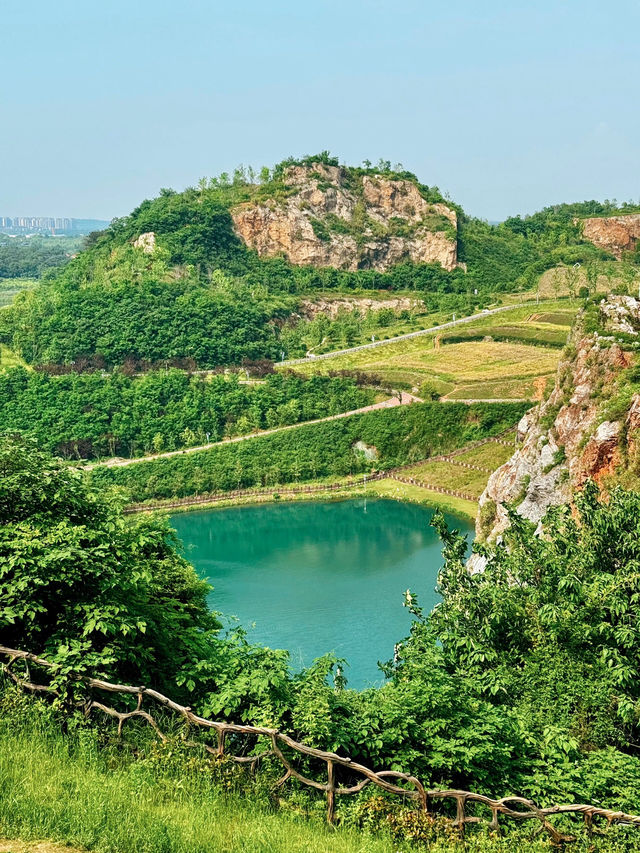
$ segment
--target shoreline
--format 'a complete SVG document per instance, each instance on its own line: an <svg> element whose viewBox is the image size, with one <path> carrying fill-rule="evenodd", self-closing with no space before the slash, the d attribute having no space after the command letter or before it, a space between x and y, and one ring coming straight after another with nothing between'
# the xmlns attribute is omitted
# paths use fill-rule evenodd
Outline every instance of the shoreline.
<svg viewBox="0 0 640 853"><path fill-rule="evenodd" d="M242 506L305 501L331 501L346 500L361 497L392 499L440 510L474 523L477 511L477 502L443 494L423 486L403 483L390 477L383 478L368 481L365 487L362 483L344 483L326 484L326 488L318 488L311 491L279 491L275 488L270 494L232 496L176 505L168 501L164 504L156 503L147 507L137 504L129 513L152 512L164 512L170 515Z"/></svg>

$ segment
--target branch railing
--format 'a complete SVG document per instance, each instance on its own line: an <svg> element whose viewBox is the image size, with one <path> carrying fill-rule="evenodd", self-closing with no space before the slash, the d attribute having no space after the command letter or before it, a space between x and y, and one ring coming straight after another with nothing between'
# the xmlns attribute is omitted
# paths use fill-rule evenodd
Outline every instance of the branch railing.
<svg viewBox="0 0 640 853"><path fill-rule="evenodd" d="M118 737L122 736L124 724L133 719L140 719L150 725L159 739L165 743L168 738L150 711L143 707L144 700L150 700L184 720L185 724L216 733L216 746L196 741L186 741L187 746L204 748L210 755L255 768L260 761L272 755L280 764L285 772L273 783L275 791L291 779L325 794L327 803L327 820L332 825L335 821L335 797L359 793L370 783L388 793L412 800L423 813L429 814L434 801L453 801L457 813L451 824L463 833L468 824L483 824L493 831L498 831L500 816L519 821L538 820L540 830L546 831L555 844L575 841L576 837L560 830L548 818L558 815L581 815L589 836L595 831L595 818L603 818L607 826L618 824L640 827L640 816L586 804L556 805L542 808L526 798L511 795L497 800L474 792L454 789L427 789L419 779L412 775L396 771L375 771L345 756L308 746L273 728L238 724L204 718L152 688L119 684L81 674L70 674L65 678L85 686L88 693L74 704L88 717L95 709L117 721ZM34 680L29 664L56 674L58 666L32 653L0 646L0 668L16 685L32 693L63 698L63 693L55 683L41 683ZM227 735L252 736L266 739L271 747L255 755L235 755L227 749ZM298 770L283 751L283 746L304 757L320 760L326 765L326 782L311 778ZM136 699L136 706L133 710L121 711L94 697L93 690ZM359 781L349 785L339 785L336 776L336 768L345 768L352 780L359 777ZM491 813L490 820L467 812L467 807L473 804L485 806ZM15 663L26 663L24 676L15 672Z"/></svg>

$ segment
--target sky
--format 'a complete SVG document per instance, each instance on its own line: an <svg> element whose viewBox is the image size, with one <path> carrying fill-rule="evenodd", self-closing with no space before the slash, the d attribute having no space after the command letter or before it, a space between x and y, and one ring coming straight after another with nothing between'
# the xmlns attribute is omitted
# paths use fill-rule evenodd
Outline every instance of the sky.
<svg viewBox="0 0 640 853"><path fill-rule="evenodd" d="M386 158L416 173L423 183L436 185L473 215L493 221L559 202L595 198L640 199L640 0L456 0L296 0L22 0L0 0L0 215L52 215L109 219L125 214L163 187L179 189L242 164L258 167L327 149L347 164Z"/></svg>

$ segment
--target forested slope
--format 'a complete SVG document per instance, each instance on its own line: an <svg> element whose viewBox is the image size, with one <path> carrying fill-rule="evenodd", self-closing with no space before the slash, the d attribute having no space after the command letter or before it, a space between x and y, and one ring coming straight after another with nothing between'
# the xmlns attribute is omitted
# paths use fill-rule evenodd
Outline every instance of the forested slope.
<svg viewBox="0 0 640 853"><path fill-rule="evenodd" d="M580 217L627 210L611 204L558 205L527 218L514 217L496 227L468 216L436 188L424 185L410 172L383 162L376 167L342 167L326 153L302 160L290 159L258 175L240 168L234 174L206 180L179 193L168 189L88 239L85 250L33 291L18 296L14 305L0 314L0 340L33 365L92 363L111 367L128 361L140 364L191 358L201 369L252 358L303 355L297 336L284 333L302 321L296 312L302 295L327 290L412 290L428 308L469 313L487 304L496 294L533 287L543 270L558 265L605 261L615 263L613 256L582 238ZM270 228L279 216L299 216L308 233L303 244L321 252L331 248L342 267L291 262L296 253L251 247L251 230L241 237L239 212L266 216ZM638 251L626 254L624 263L637 264ZM344 210L339 206L340 192L349 203ZM302 240L295 229L288 234L291 240ZM442 259L426 262L415 259L431 257ZM437 254L450 245L450 254Z"/></svg>
<svg viewBox="0 0 640 853"><path fill-rule="evenodd" d="M383 409L338 420L317 424L302 425L294 430L178 456L138 462L126 467L99 466L91 470L91 480L97 487L121 486L132 501L188 496L196 494L335 477L378 469L387 469L451 450L473 440L495 435L513 425L529 406L525 403L485 404L425 403L390 409Z"/></svg>

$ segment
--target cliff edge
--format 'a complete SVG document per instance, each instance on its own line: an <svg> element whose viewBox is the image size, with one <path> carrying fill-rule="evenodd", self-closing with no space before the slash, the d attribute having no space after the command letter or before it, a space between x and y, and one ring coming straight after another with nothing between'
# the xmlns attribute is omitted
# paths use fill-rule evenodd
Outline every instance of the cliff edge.
<svg viewBox="0 0 640 853"><path fill-rule="evenodd" d="M584 310L579 316L559 366L553 390L545 401L525 414L517 426L516 449L512 457L492 474L479 501L476 532L479 539L496 539L508 525L507 505L515 506L517 513L537 524L550 506L571 503L573 493L591 477L605 489L621 479L632 482L639 472L638 442L640 423L640 376L636 376L636 352L640 345L640 301L630 296L611 296Z"/></svg>
<svg viewBox="0 0 640 853"><path fill-rule="evenodd" d="M640 213L615 216L590 218L583 221L583 237L593 243L598 247L610 253L620 260L624 251L633 251L640 238Z"/></svg>

